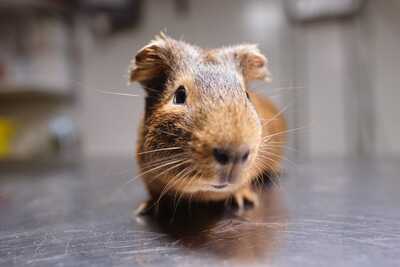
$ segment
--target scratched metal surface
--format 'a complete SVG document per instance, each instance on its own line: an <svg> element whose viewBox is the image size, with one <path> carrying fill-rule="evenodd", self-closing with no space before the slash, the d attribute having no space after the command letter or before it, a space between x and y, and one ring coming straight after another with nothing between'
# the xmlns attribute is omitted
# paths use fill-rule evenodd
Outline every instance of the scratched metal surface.
<svg viewBox="0 0 400 267"><path fill-rule="evenodd" d="M364 161L348 162L330 160L296 164L287 175L282 177L280 187L267 186L262 190L262 206L239 217L218 208L194 208L175 212L173 220L163 217L138 220L132 214L133 210L146 196L139 181L125 182L136 173L132 161L114 160L104 161L89 161L81 168L23 173L1 172L0 177L0 266L207 266L321 266L400 266L400 161L393 160L372 163Z"/></svg>

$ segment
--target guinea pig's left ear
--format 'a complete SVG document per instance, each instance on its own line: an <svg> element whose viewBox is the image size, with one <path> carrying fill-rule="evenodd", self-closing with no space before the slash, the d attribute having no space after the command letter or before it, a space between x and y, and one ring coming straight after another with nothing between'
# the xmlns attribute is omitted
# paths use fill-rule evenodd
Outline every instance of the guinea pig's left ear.
<svg viewBox="0 0 400 267"><path fill-rule="evenodd" d="M154 86L154 82L159 83L166 79L171 71L171 66L173 63L173 58L171 55L170 42L171 42L170 38L161 33L158 37L157 35L156 38L147 45L140 49L131 63L129 70L129 82L131 83L136 81L140 83L146 87L150 87Z"/></svg>
<svg viewBox="0 0 400 267"><path fill-rule="evenodd" d="M244 77L247 82L255 80L263 80L267 82L271 82L271 74L267 66L268 62L267 58L260 52L256 45L241 45L233 48L233 55L235 60L238 64L242 72Z"/></svg>

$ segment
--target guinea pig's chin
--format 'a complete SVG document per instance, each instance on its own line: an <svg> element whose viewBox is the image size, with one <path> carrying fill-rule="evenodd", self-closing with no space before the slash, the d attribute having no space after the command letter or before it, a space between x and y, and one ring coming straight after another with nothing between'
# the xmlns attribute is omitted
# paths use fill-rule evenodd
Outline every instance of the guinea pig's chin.
<svg viewBox="0 0 400 267"><path fill-rule="evenodd" d="M213 181L199 181L198 183L190 188L191 193L196 192L222 192L220 193L226 192L230 192L234 191L240 187L242 183L237 182L233 183L221 183Z"/></svg>
<svg viewBox="0 0 400 267"><path fill-rule="evenodd" d="M231 192L237 190L241 185L242 184L238 183L220 184L218 183L211 183L204 185L201 191L216 192Z"/></svg>

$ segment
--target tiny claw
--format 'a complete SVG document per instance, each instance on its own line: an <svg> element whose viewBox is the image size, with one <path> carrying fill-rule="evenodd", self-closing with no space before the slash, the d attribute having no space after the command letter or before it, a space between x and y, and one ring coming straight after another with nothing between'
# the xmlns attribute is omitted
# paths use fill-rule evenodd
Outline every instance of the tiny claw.
<svg viewBox="0 0 400 267"><path fill-rule="evenodd" d="M237 208L237 214L239 214L239 215L243 213L246 207L245 203L246 204L247 204L253 208L259 206L259 199L257 193L254 192L251 188L251 186L247 186L234 193L233 198L234 204L236 204Z"/></svg>
<svg viewBox="0 0 400 267"><path fill-rule="evenodd" d="M135 215L138 216L143 216L150 215L152 212L152 206L153 206L151 201L148 201L141 203L137 209L135 211Z"/></svg>

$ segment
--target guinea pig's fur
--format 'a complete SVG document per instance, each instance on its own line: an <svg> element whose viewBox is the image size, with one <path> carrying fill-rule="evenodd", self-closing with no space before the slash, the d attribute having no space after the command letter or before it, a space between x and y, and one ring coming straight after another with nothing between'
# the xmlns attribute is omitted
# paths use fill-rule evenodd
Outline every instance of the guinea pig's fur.
<svg viewBox="0 0 400 267"><path fill-rule="evenodd" d="M252 92L249 87L249 83L254 80L270 81L270 74L267 68L267 59L261 54L256 45L242 45L212 49L203 49L185 42L172 39L162 33L138 52L130 67L130 82L140 82L146 92L144 119L141 124L137 148L137 157L143 179L151 195L152 201L159 200L165 195L177 195L183 198L189 198L193 201L214 201L228 199L232 197L241 209L245 200L256 205L258 200L251 188L251 182L265 173L279 173L285 138L286 125L281 113L268 99Z"/></svg>

